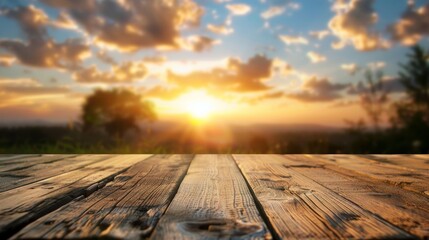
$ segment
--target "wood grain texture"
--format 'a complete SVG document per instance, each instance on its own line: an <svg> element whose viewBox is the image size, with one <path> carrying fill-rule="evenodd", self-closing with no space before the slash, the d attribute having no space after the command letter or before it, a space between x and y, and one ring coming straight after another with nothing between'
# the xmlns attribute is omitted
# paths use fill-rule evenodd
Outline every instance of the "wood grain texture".
<svg viewBox="0 0 429 240"><path fill-rule="evenodd" d="M125 238L140 239L150 234L159 218L164 212L174 195L192 159L192 155L157 155L138 163L119 175L103 188L86 198L69 204L39 219L16 234L13 238L93 238L97 237L121 239Z"/></svg>
<svg viewBox="0 0 429 240"><path fill-rule="evenodd" d="M0 193L0 236L5 235L9 235L34 220L56 209L82 195L87 195L98 189L98 187L103 185L107 182L112 180L113 177L132 165L149 157L151 155L118 155L120 156L111 155L108 159L94 163L78 169L36 182Z"/></svg>
<svg viewBox="0 0 429 240"><path fill-rule="evenodd" d="M397 238L401 239L414 237L409 234L349 200L307 177L295 169L304 168L314 168L314 166L299 164L293 164L282 156L274 155L233 155L236 161L263 208L270 222L277 233L281 238L294 239L342 239L346 238L363 239Z"/></svg>
<svg viewBox="0 0 429 240"><path fill-rule="evenodd" d="M0 162L4 162L12 160L24 158L29 157L36 156L40 156L40 154L0 154Z"/></svg>
<svg viewBox="0 0 429 240"><path fill-rule="evenodd" d="M421 159L429 160L429 154L415 154L410 156ZM429 163L428 161L427 163Z"/></svg>
<svg viewBox="0 0 429 240"><path fill-rule="evenodd" d="M227 239L263 239L271 237L257 209L244 179L239 170L232 159L230 155L197 155L193 160L187 174L184 179L177 193L165 214L161 219L150 239L214 239L218 238Z"/></svg>
<svg viewBox="0 0 429 240"><path fill-rule="evenodd" d="M421 238L429 238L429 201L420 195L415 193L401 190L398 187L376 181L371 181L371 179L357 175L345 175L341 168L330 168L323 166L318 162L301 155L286 155L287 161L285 165L292 168L296 171L351 201L363 208L379 216L398 227ZM292 167L298 165L306 165L307 167Z"/></svg>
<svg viewBox="0 0 429 240"><path fill-rule="evenodd" d="M334 165L343 169L343 171L348 171L358 175L365 176L375 180L381 181L401 188L421 194L427 197L429 196L429 181L427 176L422 174L420 171L402 167L391 164L372 160L364 157L353 155L306 155L322 164Z"/></svg>
<svg viewBox="0 0 429 240"><path fill-rule="evenodd" d="M16 159L13 159L5 161L0 161L0 172L2 172L6 173L9 171L24 169L41 164L49 164L56 161L62 160L62 159L74 156L75 155L64 154L58 155L48 154L45 154L41 155L34 155L36 156L28 155L23 156L25 157L20 157Z"/></svg>
<svg viewBox="0 0 429 240"><path fill-rule="evenodd" d="M0 172L0 193L8 190L26 185L32 183L68 172L75 170L99 161L109 158L109 155L93 155L84 155L76 156L70 155L53 158L46 156L40 157L42 158L49 159L44 162L36 164L28 164L24 167L15 168L4 172Z"/></svg>
<svg viewBox="0 0 429 240"><path fill-rule="evenodd" d="M363 157L369 158L369 159L382 162L384 163L391 164L401 167L406 170L417 171L423 175L425 175L429 177L429 164L423 159L422 159L407 155L360 155Z"/></svg>

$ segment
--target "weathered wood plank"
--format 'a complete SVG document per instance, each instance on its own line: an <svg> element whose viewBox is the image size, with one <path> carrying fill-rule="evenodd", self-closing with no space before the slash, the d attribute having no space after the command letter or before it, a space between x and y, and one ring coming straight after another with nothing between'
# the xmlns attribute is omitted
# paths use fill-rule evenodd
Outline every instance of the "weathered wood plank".
<svg viewBox="0 0 429 240"><path fill-rule="evenodd" d="M406 155L359 155L362 157L367 158L389 164L391 164L402 167L403 168L408 171L416 171L416 170L420 173L424 175L429 176L429 163L423 159L421 159L414 157Z"/></svg>
<svg viewBox="0 0 429 240"><path fill-rule="evenodd" d="M140 239L150 234L159 218L164 212L173 197L191 162L192 155L157 155L138 163L119 175L104 187L87 198L73 202L39 219L16 234L13 238L29 238L33 239L42 238L94 238L99 237L120 239L127 238Z"/></svg>
<svg viewBox="0 0 429 240"><path fill-rule="evenodd" d="M297 164L293 166L284 157L276 155L233 155L236 161L263 208L268 219L277 233L281 238L296 239L321 238L336 239L352 238L357 239L404 238L412 238L412 236L377 216L373 214L311 179L298 172L295 168L305 168L309 166Z"/></svg>
<svg viewBox="0 0 429 240"><path fill-rule="evenodd" d="M39 156L39 154L0 154L0 161L1 163L12 160L20 159L28 157Z"/></svg>
<svg viewBox="0 0 429 240"><path fill-rule="evenodd" d="M55 155L51 154L47 154L45 155L27 156L23 158L14 159L9 161L4 161L0 162L0 172L7 172L16 170L20 170L32 167L41 164L47 164L67 158L71 157L76 155L64 154Z"/></svg>
<svg viewBox="0 0 429 240"><path fill-rule="evenodd" d="M54 158L46 162L28 166L24 168L17 168L4 172L0 172L0 192L2 192L29 184L64 173L81 168L101 160L109 158L109 155L82 155L78 156L71 156L56 158Z"/></svg>
<svg viewBox="0 0 429 240"><path fill-rule="evenodd" d="M375 161L355 155L306 155L309 157L324 164L334 165L341 168L345 171L350 171L354 174L358 174L364 176L396 186L407 190L416 192L425 196L429 196L429 181L427 176L423 175L416 170L407 169L406 170L402 167Z"/></svg>
<svg viewBox="0 0 429 240"><path fill-rule="evenodd" d="M359 175L345 175L341 168L334 167L330 168L321 166L319 162L313 160L301 155L288 155L284 156L290 161L285 162L285 166L289 167L329 189L355 203L361 207L373 213L378 215L391 223L421 238L429 238L429 201L424 197L416 193L405 191L398 191L397 187L386 184L363 177ZM306 167L293 167L295 166L308 166Z"/></svg>
<svg viewBox="0 0 429 240"><path fill-rule="evenodd" d="M245 181L231 157L226 155L197 155L192 162L187 174L184 179L177 193L165 214L161 219L151 238L154 239L213 239L218 238L227 239L232 238L239 239L262 239L271 237L262 219L259 214Z"/></svg>
<svg viewBox="0 0 429 240"><path fill-rule="evenodd" d="M132 165L149 157L151 155L127 155L117 156L113 155L105 160L94 163L79 169L62 174L20 187L0 193L0 235L8 235L15 232L30 222L58 208L76 198L82 195L86 195L96 190L99 185L103 185L107 181L111 181L113 177Z"/></svg>
<svg viewBox="0 0 429 240"><path fill-rule="evenodd" d="M415 154L410 156L421 159L429 160L429 154Z"/></svg>

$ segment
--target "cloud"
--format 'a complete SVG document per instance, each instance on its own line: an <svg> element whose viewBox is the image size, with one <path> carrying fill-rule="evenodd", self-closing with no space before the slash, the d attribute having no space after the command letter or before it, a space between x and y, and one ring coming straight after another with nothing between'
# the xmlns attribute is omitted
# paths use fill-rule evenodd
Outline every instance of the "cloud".
<svg viewBox="0 0 429 240"><path fill-rule="evenodd" d="M0 122L4 123L9 122L17 123L31 120L50 119L59 119L66 121L75 118L78 114L81 98L76 98L76 97L67 86L46 86L34 79L30 78L19 78L15 79L9 78L0 78L0 116L1 114Z"/></svg>
<svg viewBox="0 0 429 240"><path fill-rule="evenodd" d="M224 24L220 25L207 24L207 29L211 31L212 32L217 34L228 35L234 32L234 29Z"/></svg>
<svg viewBox="0 0 429 240"><path fill-rule="evenodd" d="M256 96L244 97L243 97L238 101L240 102L249 104L254 105L260 103L264 101L271 100L280 99L286 96L285 92L283 91L273 91L269 92L265 92Z"/></svg>
<svg viewBox="0 0 429 240"><path fill-rule="evenodd" d="M318 53L311 51L307 53L308 58L310 59L312 63L318 63L326 61L327 59L326 57Z"/></svg>
<svg viewBox="0 0 429 240"><path fill-rule="evenodd" d="M108 55L107 51L103 50L101 50L96 53L96 57L103 62L111 65L115 65L117 64L115 60L110 56Z"/></svg>
<svg viewBox="0 0 429 240"><path fill-rule="evenodd" d="M0 78L0 97L2 100L0 103L0 108L2 108L13 105L18 105L23 102L23 100L27 99L27 102L39 98L43 98L43 96L56 96L65 94L70 93L70 89L66 86L45 86L36 80L31 78Z"/></svg>
<svg viewBox="0 0 429 240"><path fill-rule="evenodd" d="M252 10L250 6L246 4L230 4L226 5L226 7L230 12L231 14L236 15L245 15L251 12L251 10Z"/></svg>
<svg viewBox="0 0 429 240"><path fill-rule="evenodd" d="M377 61L379 62L372 62L368 63L368 67L373 70L378 70L382 69L386 67L386 63L382 61Z"/></svg>
<svg viewBox="0 0 429 240"><path fill-rule="evenodd" d="M64 12L60 12L56 20L52 21L48 24L54 27L65 29L76 30L78 30L78 26L77 25L71 18L68 14Z"/></svg>
<svg viewBox="0 0 429 240"><path fill-rule="evenodd" d="M14 56L6 55L0 55L0 66L2 66L7 67L12 65L15 61L16 60Z"/></svg>
<svg viewBox="0 0 429 240"><path fill-rule="evenodd" d="M329 35L330 35L330 32L327 30L322 30L320 31L312 31L309 33L311 37L316 38L314 39L322 40Z"/></svg>
<svg viewBox="0 0 429 240"><path fill-rule="evenodd" d="M140 1L130 0L114 1L110 0L102 1L80 1L58 0L42 0L42 2L48 5L65 11L76 23L82 27L85 32L93 38L95 43L101 46L106 46L114 48L121 51L131 52L146 48L171 49L179 49L182 38L179 30L185 28L198 26L205 10L192 0L162 1Z"/></svg>
<svg viewBox="0 0 429 240"><path fill-rule="evenodd" d="M154 56L148 56L143 58L143 60L145 63L154 64L161 64L167 61L166 57L157 55Z"/></svg>
<svg viewBox="0 0 429 240"><path fill-rule="evenodd" d="M305 102L323 102L330 101L338 99L342 97L341 92L347 88L350 84L331 83L328 79L324 78L320 79L312 75L303 85L303 90L300 92L287 94L287 97L300 101Z"/></svg>
<svg viewBox="0 0 429 240"><path fill-rule="evenodd" d="M17 40L0 40L0 48L2 48L13 54L20 63L31 66L38 67L49 67L64 68L75 67L84 59L90 55L89 47L76 39L69 39L62 43L56 43L52 40L49 39L44 42L34 41L27 43Z"/></svg>
<svg viewBox="0 0 429 240"><path fill-rule="evenodd" d="M228 59L226 66L214 68L208 71L196 71L186 74L179 75L169 71L167 77L169 83L183 90L201 88L220 93L229 92L235 92L239 93L248 92L254 92L266 90L270 89L264 82L271 77L273 60L260 55L256 55L248 60L248 62L241 62L240 60L233 58Z"/></svg>
<svg viewBox="0 0 429 240"><path fill-rule="evenodd" d="M147 69L142 61L134 61L132 62L126 62L119 65L115 65L111 67L110 71L101 71L94 65L88 68L79 69L73 73L73 78L76 82L83 83L130 83L135 82L141 80L145 77L147 73Z"/></svg>
<svg viewBox="0 0 429 240"><path fill-rule="evenodd" d="M342 63L341 68L346 71L351 75L355 75L360 69L360 68L357 64L353 63L349 63L351 64L343 64Z"/></svg>
<svg viewBox="0 0 429 240"><path fill-rule="evenodd" d="M261 13L261 17L266 20L268 20L274 17L279 16L288 11L288 10L293 11L300 9L301 5L296 2L295 2L288 0L270 0L269 3L271 5L268 9Z"/></svg>
<svg viewBox="0 0 429 240"><path fill-rule="evenodd" d="M347 3L343 0L338 0L334 1L333 10L337 13L330 21L328 25L333 34L340 39L331 45L335 49L340 49L349 44L353 45L357 50L366 51L388 48L390 44L380 36L380 34L374 30L374 26L378 21L378 16L373 7L375 0L351 0Z"/></svg>
<svg viewBox="0 0 429 240"><path fill-rule="evenodd" d="M184 93L182 89L178 88L169 88L161 86L156 86L152 88L147 88L143 87L138 90L143 93L141 94L145 97L151 98L155 98L167 100L172 100L177 98Z"/></svg>
<svg viewBox="0 0 429 240"><path fill-rule="evenodd" d="M205 51L211 48L214 45L219 44L222 42L220 40L216 40L205 36L193 35L194 36L189 36L182 45L184 46L184 48L197 52L200 52Z"/></svg>
<svg viewBox="0 0 429 240"><path fill-rule="evenodd" d="M306 45L308 44L308 40L306 38L299 36L283 35L279 35L280 39L286 44L288 45L297 44L301 44Z"/></svg>
<svg viewBox="0 0 429 240"><path fill-rule="evenodd" d="M273 61L272 66L272 70L273 72L282 76L286 76L294 72L295 70L290 64L278 58L274 58Z"/></svg>
<svg viewBox="0 0 429 240"><path fill-rule="evenodd" d="M261 13L261 17L266 20L274 17L283 14L286 9L285 7L277 6L273 6L271 7L265 11Z"/></svg>
<svg viewBox="0 0 429 240"><path fill-rule="evenodd" d="M405 88L401 82L401 79L397 77L383 77L381 81L382 85L382 88L388 93L398 93L405 92ZM359 95L364 93L368 93L370 91L369 86L365 83L361 81L356 84L350 85L347 91L348 94L353 95Z"/></svg>
<svg viewBox="0 0 429 240"><path fill-rule="evenodd" d="M391 35L393 40L401 43L408 46L416 44L425 36L429 35L429 3L417 9L415 8L413 3L411 3L398 21L390 26L389 26L388 30Z"/></svg>
<svg viewBox="0 0 429 240"><path fill-rule="evenodd" d="M38 67L51 67L62 68L75 67L84 59L90 55L90 50L88 45L77 39L69 39L61 43L56 42L48 36L46 28L49 22L47 15L41 10L31 5L10 9L2 9L1 14L17 21L27 40L27 41L8 39L0 39L0 48L1 48L14 55L19 62L26 65Z"/></svg>

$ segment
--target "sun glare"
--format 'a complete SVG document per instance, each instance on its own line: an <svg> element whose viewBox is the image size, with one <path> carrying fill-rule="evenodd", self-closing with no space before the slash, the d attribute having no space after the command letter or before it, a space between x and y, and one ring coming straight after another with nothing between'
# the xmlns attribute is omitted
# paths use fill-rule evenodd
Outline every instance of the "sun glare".
<svg viewBox="0 0 429 240"><path fill-rule="evenodd" d="M209 95L203 90L194 90L182 96L180 100L181 105L183 106L185 110L193 119L201 121L202 120L206 120L214 113L220 110L220 106L221 104L220 100Z"/></svg>

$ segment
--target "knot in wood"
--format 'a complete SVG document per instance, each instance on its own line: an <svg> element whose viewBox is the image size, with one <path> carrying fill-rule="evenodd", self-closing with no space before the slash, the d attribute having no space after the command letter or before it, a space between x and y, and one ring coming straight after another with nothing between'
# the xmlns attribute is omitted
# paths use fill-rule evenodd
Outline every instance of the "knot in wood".
<svg viewBox="0 0 429 240"><path fill-rule="evenodd" d="M265 231L264 227L260 224L254 223L245 223L241 221L237 220L227 219L206 219L208 220L192 221L187 221L179 223L181 229L189 233L193 234L197 234L203 237L231 238L244 237L251 237L263 235Z"/></svg>

